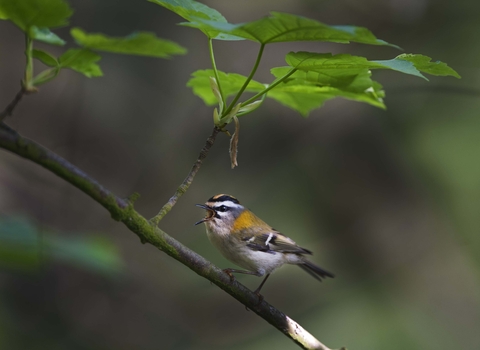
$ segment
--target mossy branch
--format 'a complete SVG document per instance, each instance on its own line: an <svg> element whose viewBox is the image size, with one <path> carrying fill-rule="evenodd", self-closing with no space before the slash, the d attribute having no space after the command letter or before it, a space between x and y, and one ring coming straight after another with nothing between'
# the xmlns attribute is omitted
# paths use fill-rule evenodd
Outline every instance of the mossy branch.
<svg viewBox="0 0 480 350"><path fill-rule="evenodd" d="M303 348L308 349L330 350L289 317L271 305L264 301L258 304L258 297L247 288L236 281L231 282L230 277L217 267L173 238L150 222L136 211L133 206L133 196L131 200L118 197L81 170L58 155L32 140L23 137L0 122L0 147L36 163L57 175L79 189L108 210L112 218L123 223L145 243L151 244L175 259L195 272L215 284L283 333Z"/></svg>

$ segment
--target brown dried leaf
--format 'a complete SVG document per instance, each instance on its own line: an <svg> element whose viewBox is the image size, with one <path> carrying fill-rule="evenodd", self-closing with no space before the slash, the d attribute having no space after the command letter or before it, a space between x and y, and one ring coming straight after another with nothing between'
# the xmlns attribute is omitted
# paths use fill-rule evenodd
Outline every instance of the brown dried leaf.
<svg viewBox="0 0 480 350"><path fill-rule="evenodd" d="M233 119L235 123L235 131L231 138L230 143L230 150L229 150L231 161L231 168L234 169L237 165L238 167L237 156L238 151L239 133L239 121L236 115Z"/></svg>

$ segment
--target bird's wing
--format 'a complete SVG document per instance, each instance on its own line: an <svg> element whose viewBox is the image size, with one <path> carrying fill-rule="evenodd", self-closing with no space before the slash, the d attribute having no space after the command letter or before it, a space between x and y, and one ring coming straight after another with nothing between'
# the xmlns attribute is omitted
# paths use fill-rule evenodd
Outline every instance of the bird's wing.
<svg viewBox="0 0 480 350"><path fill-rule="evenodd" d="M313 254L306 249L299 247L293 240L277 231L273 229L266 229L262 232L258 232L258 227L255 231L247 229L242 231L241 240L246 242L247 247L253 250L272 253L279 252L303 254Z"/></svg>

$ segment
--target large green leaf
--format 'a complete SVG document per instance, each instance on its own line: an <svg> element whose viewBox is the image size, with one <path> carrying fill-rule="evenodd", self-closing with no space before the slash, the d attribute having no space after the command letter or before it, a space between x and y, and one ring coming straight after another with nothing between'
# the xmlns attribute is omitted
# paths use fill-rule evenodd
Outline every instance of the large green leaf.
<svg viewBox="0 0 480 350"><path fill-rule="evenodd" d="M318 87L310 85L298 84L294 82L282 84L270 91L267 96L274 99L283 105L299 112L302 116L306 117L309 113L311 111L322 106L326 101L332 98L331 96L325 93L327 91Z"/></svg>
<svg viewBox="0 0 480 350"><path fill-rule="evenodd" d="M174 12L188 21L191 21L197 18L208 20L221 23L228 23L224 16L220 14L217 10L211 8L199 2L192 0L147 0L164 7ZM213 38L221 40L242 40L244 39L222 33L216 29L212 28L200 28L209 38Z"/></svg>
<svg viewBox="0 0 480 350"><path fill-rule="evenodd" d="M153 33L145 32L137 32L125 37L118 38L114 37L109 37L103 34L98 33L92 34L88 34L79 28L72 28L71 34L79 45L83 46L90 49L127 54L167 58L174 54L182 54L186 53L186 49L171 41L158 38Z"/></svg>
<svg viewBox="0 0 480 350"><path fill-rule="evenodd" d="M210 83L210 78L215 76L213 70L209 69L207 70L198 70L192 73L192 78L188 81L187 85L193 89L194 94L200 97L208 105L213 105L218 102L212 91ZM229 74L219 71L220 84L223 92L226 97L236 94L244 84L246 77L242 75L234 73L229 73ZM265 86L257 81L251 80L245 91L250 92L259 92L265 89Z"/></svg>
<svg viewBox="0 0 480 350"><path fill-rule="evenodd" d="M21 29L26 33L33 26L40 28L50 28L62 26L68 24L68 18L72 15L73 11L65 0L0 0L0 17L7 18L17 25Z"/></svg>
<svg viewBox="0 0 480 350"><path fill-rule="evenodd" d="M70 49L60 56L58 60L61 68L69 68L83 74L88 77L95 77L102 76L103 74L99 66L95 63L101 59L101 56L87 49Z"/></svg>
<svg viewBox="0 0 480 350"><path fill-rule="evenodd" d="M0 20L7 20L8 18L7 12L6 14L3 9L0 6Z"/></svg>
<svg viewBox="0 0 480 350"><path fill-rule="evenodd" d="M324 102L335 97L342 97L356 101L365 102L380 108L385 108L382 98L384 95L380 85L370 79L370 73L367 69L357 74L334 81L330 81L330 85L322 87L322 83L313 79L310 80L305 78L306 72L295 72L285 83L281 83L267 93L267 97L274 99L282 104L299 112L306 117L310 111L323 105ZM214 105L217 101L211 89L209 77L214 77L213 70L201 70L193 73L187 85L193 88L194 94L202 98L207 105ZM238 74L219 72L219 77L224 94L228 97L234 94L238 91L245 81L246 77ZM259 92L265 89L265 85L255 81L251 81L245 91L250 92ZM272 71L277 78L285 75L291 68L277 68Z"/></svg>
<svg viewBox="0 0 480 350"><path fill-rule="evenodd" d="M199 18L189 19L191 23L184 23L184 25L198 28L204 31L217 31L224 34L232 35L265 44L280 42L309 41L318 41L342 43L347 43L354 42L375 45L385 45L398 47L376 38L368 29L362 27L348 26L330 26L317 21L296 15L276 12L272 12L270 16L255 21L239 24L232 24L221 21L214 21L203 18Z"/></svg>
<svg viewBox="0 0 480 350"><path fill-rule="evenodd" d="M280 102L300 112L303 116L307 116L312 109L320 107L325 102L336 97L341 97L355 101L367 103L380 108L386 108L383 102L384 92L380 84L371 79L371 73L367 68L357 73L352 74L336 75L321 74L314 72L308 72L298 71L291 75L284 84L281 84L274 88L267 96L276 99ZM270 71L278 78L283 76L292 68L286 67L284 68L275 68ZM289 99L284 100L286 92L293 96ZM285 103L293 99L293 102L289 104ZM280 94L277 99L276 94Z"/></svg>
<svg viewBox="0 0 480 350"><path fill-rule="evenodd" d="M193 18L196 17L212 20L212 21L227 22L224 16L219 13L218 11L203 4L199 2L191 0L147 0L154 3L155 3L168 9L189 21Z"/></svg>
<svg viewBox="0 0 480 350"><path fill-rule="evenodd" d="M337 76L356 74L366 69L379 69L379 68L396 70L408 74L414 75L425 78L415 67L413 63L404 60L394 59L387 61L383 64L379 63L381 61L368 61L365 57L353 56L349 54L343 54L333 55L329 53L323 54L308 52L290 52L286 57L286 62L291 66L303 71L309 71L321 73L328 76L333 75Z"/></svg>
<svg viewBox="0 0 480 350"><path fill-rule="evenodd" d="M286 62L291 66L303 71L308 71L320 73L329 76L333 74L337 76L354 74L366 69L389 69L416 76L426 79L421 72L423 72L434 75L451 75L459 77L455 71L442 62L431 63L430 58L421 55L403 54L391 60L375 61L368 61L365 57L354 56L347 54L332 55L307 52L290 52L286 57Z"/></svg>
<svg viewBox="0 0 480 350"><path fill-rule="evenodd" d="M431 62L431 58L423 55L417 54L401 54L392 60L376 61L372 61L388 67L389 66L392 70L393 69L401 71L400 69L396 69L399 62L408 62L414 65L414 67L420 71L431 75L438 76L453 76L457 78L461 78L459 74L445 63L441 62L442 61Z"/></svg>

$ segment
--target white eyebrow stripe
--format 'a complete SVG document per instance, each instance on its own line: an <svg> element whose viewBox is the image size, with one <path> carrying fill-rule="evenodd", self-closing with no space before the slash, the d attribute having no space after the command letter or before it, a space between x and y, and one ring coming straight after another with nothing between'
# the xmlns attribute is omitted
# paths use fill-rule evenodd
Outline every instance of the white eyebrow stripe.
<svg viewBox="0 0 480 350"><path fill-rule="evenodd" d="M234 203L231 201L223 201L221 202L216 202L213 204L213 208L215 208L219 207L223 205L232 208L241 208L242 206L238 204Z"/></svg>
<svg viewBox="0 0 480 350"><path fill-rule="evenodd" d="M265 244L267 247L270 241L273 237L273 233L270 233L265 243Z"/></svg>

